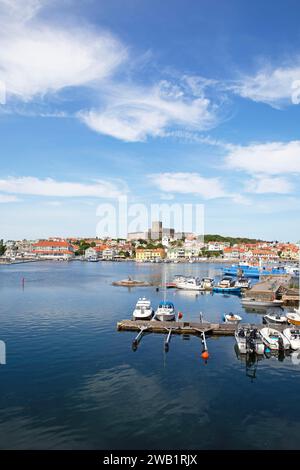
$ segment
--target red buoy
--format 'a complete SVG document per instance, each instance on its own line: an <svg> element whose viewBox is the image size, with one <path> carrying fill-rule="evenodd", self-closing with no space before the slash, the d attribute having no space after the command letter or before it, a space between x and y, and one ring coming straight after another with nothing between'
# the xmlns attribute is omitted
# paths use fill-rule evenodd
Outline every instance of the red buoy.
<svg viewBox="0 0 300 470"><path fill-rule="evenodd" d="M207 360L209 358L209 354L207 350L204 350L201 355L202 359Z"/></svg>
<svg viewBox="0 0 300 470"><path fill-rule="evenodd" d="M183 315L182 312L178 312L178 319L182 319Z"/></svg>

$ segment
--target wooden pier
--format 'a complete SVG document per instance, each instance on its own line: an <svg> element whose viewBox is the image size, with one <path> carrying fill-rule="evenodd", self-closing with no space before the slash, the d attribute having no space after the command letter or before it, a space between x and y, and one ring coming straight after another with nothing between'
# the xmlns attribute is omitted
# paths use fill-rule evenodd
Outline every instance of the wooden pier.
<svg viewBox="0 0 300 470"><path fill-rule="evenodd" d="M151 321L123 320L117 323L117 327L118 331L136 331L138 332L142 330L146 333L166 333L172 328L172 334L179 334L198 335L204 333L209 336L233 336L238 326L252 328L261 329L269 325L261 324L240 323L238 324L222 323L196 322L174 321L163 322L159 321ZM273 323L271 326L279 330L284 329L287 325L284 326L276 324L276 327Z"/></svg>

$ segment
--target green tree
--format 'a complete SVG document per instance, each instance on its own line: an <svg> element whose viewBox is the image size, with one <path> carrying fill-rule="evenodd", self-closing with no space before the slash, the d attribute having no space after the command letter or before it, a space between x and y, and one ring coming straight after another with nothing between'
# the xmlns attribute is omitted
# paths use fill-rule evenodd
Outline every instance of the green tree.
<svg viewBox="0 0 300 470"><path fill-rule="evenodd" d="M6 250L6 248L4 244L3 240L0 240L0 256L3 256Z"/></svg>

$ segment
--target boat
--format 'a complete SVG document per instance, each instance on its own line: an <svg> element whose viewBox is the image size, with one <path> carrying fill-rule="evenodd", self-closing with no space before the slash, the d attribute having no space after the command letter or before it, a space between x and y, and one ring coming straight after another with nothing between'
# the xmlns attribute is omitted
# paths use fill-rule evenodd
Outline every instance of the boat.
<svg viewBox="0 0 300 470"><path fill-rule="evenodd" d="M199 278L195 277L190 277L192 278L186 278L177 282L177 288L179 289L192 290L201 291L199 290L204 290L202 283Z"/></svg>
<svg viewBox="0 0 300 470"><path fill-rule="evenodd" d="M295 309L294 312L288 313L286 314L288 322L294 325L299 326L300 326L300 309Z"/></svg>
<svg viewBox="0 0 300 470"><path fill-rule="evenodd" d="M286 316L281 314L282 313L267 313L263 318L264 323L282 324L286 324L288 322Z"/></svg>
<svg viewBox="0 0 300 470"><path fill-rule="evenodd" d="M241 287L236 287L235 283L232 279L228 277L224 277L217 285L212 288L213 292L222 293L240 293L241 291Z"/></svg>
<svg viewBox="0 0 300 470"><path fill-rule="evenodd" d="M290 349L290 343L288 339L279 331L273 328L268 326L269 327L262 328L260 331L260 335L264 343L270 350L281 351Z"/></svg>
<svg viewBox="0 0 300 470"><path fill-rule="evenodd" d="M251 285L251 280L245 277L240 277L240 279L239 277L235 283L236 288L237 287L241 287L241 289L250 289Z"/></svg>
<svg viewBox="0 0 300 470"><path fill-rule="evenodd" d="M224 314L223 319L224 322L229 323L239 323L242 319L242 317L238 315L231 313L229 314Z"/></svg>
<svg viewBox="0 0 300 470"><path fill-rule="evenodd" d="M176 316L174 304L172 302L166 301L161 301L155 313L153 319L161 321L174 321Z"/></svg>
<svg viewBox="0 0 300 470"><path fill-rule="evenodd" d="M282 267L276 267L270 268L263 266L264 267L258 266L253 266L246 264L242 263L237 265L233 265L229 267L223 267L223 275L237 276L242 275L246 277L257 278L264 275L281 275L286 274L286 270Z"/></svg>
<svg viewBox="0 0 300 470"><path fill-rule="evenodd" d="M209 277L204 277L206 278L202 278L201 282L202 282L203 289L206 290L211 290L213 288L214 284L214 279Z"/></svg>
<svg viewBox="0 0 300 470"><path fill-rule="evenodd" d="M89 262L99 262L99 257L98 259L95 255L95 257L88 257L87 260Z"/></svg>
<svg viewBox="0 0 300 470"><path fill-rule="evenodd" d="M288 339L289 343L290 341L291 349L295 350L299 350L300 348L300 329L298 328L286 328L285 330L284 328L283 335Z"/></svg>
<svg viewBox="0 0 300 470"><path fill-rule="evenodd" d="M246 327L239 327L235 333L235 337L238 349L241 354L254 353L260 355L264 354L265 347L262 339L259 334L257 329L253 329Z"/></svg>
<svg viewBox="0 0 300 470"><path fill-rule="evenodd" d="M150 320L152 317L154 312L151 306L151 301L145 298L139 298L139 299L136 304L135 308L133 312L133 319L136 320Z"/></svg>
<svg viewBox="0 0 300 470"><path fill-rule="evenodd" d="M283 302L282 300L277 300L277 299L269 301L263 301L255 299L255 298L246 297L241 300L242 307L256 308L255 307L262 308L269 307L280 306L284 303Z"/></svg>

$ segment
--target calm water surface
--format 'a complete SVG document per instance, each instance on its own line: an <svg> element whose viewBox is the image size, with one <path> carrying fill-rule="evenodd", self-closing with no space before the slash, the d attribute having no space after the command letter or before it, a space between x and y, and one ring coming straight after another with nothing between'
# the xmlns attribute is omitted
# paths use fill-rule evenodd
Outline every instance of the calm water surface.
<svg viewBox="0 0 300 470"><path fill-rule="evenodd" d="M7 364L0 366L0 449L134 449L138 448L253 449L300 449L300 362L288 356L281 362L277 358L263 359L248 371L245 363L236 357L233 337L208 339L210 358L207 364L202 361L200 339L195 336L186 341L180 336L172 338L169 353L164 353L162 335L148 335L144 337L137 351L133 352L130 346L135 333L115 331L117 321L130 317L137 298L144 295L150 297L155 306L161 299L163 294L152 288L129 289L111 286L112 281L131 275L136 278L152 281L161 278L165 269L170 280L174 274L216 275L220 266L207 264L177 265L137 265L133 263L66 263L45 262L0 267L0 338L7 344ZM200 310L208 320L219 321L225 312L241 313L245 321L261 321L261 315L244 312L237 297L218 294L199 295L169 290L168 296L183 313L186 320L198 320ZM22 289L22 277L26 285Z"/></svg>

